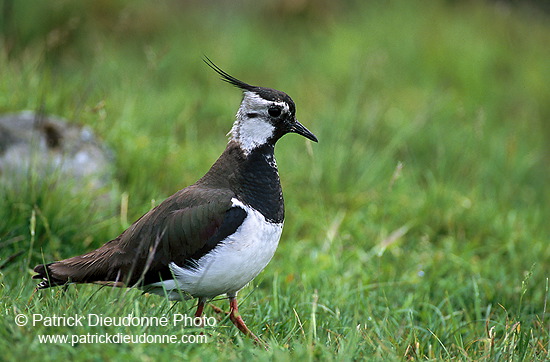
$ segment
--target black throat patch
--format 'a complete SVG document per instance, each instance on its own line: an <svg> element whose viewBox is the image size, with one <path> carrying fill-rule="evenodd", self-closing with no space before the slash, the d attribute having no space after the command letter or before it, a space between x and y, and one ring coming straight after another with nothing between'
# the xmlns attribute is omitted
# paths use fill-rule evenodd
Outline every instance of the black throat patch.
<svg viewBox="0 0 550 362"><path fill-rule="evenodd" d="M284 221L284 205L282 191L278 172L274 157L274 145L269 143L251 150L247 155L236 141L230 141L226 149L210 170L198 183L208 187L232 190L237 199L261 213L269 222L280 223Z"/></svg>
<svg viewBox="0 0 550 362"><path fill-rule="evenodd" d="M267 144L251 151L246 158L242 166L241 172L242 178L237 194L241 201L257 210L270 222L279 223L283 222L284 218L284 201L277 167L274 156L274 146Z"/></svg>

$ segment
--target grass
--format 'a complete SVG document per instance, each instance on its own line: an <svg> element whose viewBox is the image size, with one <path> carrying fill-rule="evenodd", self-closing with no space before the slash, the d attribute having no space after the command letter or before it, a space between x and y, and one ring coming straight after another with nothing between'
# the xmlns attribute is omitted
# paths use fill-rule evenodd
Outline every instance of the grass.
<svg viewBox="0 0 550 362"><path fill-rule="evenodd" d="M549 282L550 274L548 164L550 137L550 60L548 16L531 9L477 2L448 2L414 3L399 1L331 5L308 2L303 9L268 3L241 8L227 5L204 7L195 4L130 2L120 0L108 3L13 2L13 14L4 20L3 47L0 53L0 112L40 109L91 126L116 154L117 181L105 191L112 196L106 201L95 192L70 193L54 175L43 181L31 175L15 182L4 174L0 189L0 301L1 307L0 347L6 360L130 360L167 360L175 358L275 359L464 360L546 360L550 359ZM104 334L197 335L198 329L175 326L18 327L14 321L16 314L134 316L156 317L193 312L193 302L173 304L161 297L94 286L72 286L33 293L32 266L82 253L109 241L154 204L202 176L222 151L240 98L239 92L223 83L200 60L203 53L243 81L285 90L296 101L299 120L320 138L316 145L291 135L281 140L276 150L288 213L280 247L267 269L240 293L241 312L249 327L272 346L267 352L241 337L225 316L208 309L206 315L216 317L216 326L207 330L208 344L159 344L39 343L38 334ZM220 297L212 303L227 310L227 301Z"/></svg>

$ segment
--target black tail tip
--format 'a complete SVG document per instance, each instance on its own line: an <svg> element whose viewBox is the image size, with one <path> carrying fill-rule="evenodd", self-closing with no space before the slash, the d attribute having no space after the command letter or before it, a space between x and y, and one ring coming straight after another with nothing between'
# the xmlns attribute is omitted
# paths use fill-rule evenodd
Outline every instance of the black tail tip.
<svg viewBox="0 0 550 362"><path fill-rule="evenodd" d="M42 277L43 274L45 276L47 266L49 265L45 264L41 264L36 266L35 266L33 270L35 272L39 274L32 277L35 279L37 279Z"/></svg>
<svg viewBox="0 0 550 362"><path fill-rule="evenodd" d="M38 285L37 283L36 289L44 289L55 286L64 284L64 282L54 279L49 268L52 263L48 264L42 264L35 266L34 270L37 274L32 277L34 279L40 279L42 280Z"/></svg>

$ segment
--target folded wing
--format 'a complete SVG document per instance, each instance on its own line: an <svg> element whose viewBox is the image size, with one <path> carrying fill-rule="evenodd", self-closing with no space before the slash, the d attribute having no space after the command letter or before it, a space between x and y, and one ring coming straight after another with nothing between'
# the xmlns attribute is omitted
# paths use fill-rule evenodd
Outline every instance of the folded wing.
<svg viewBox="0 0 550 362"><path fill-rule="evenodd" d="M119 236L97 249L85 254L56 262L36 266L34 270L37 274L33 278L43 280L37 287L41 289L68 283L90 283L113 284L119 286L132 286L145 285L163 280L173 279L168 265L173 262L180 266L193 266L195 261L214 248L228 236L236 231L246 217L246 211L241 208L232 206L233 192L201 188L194 185L178 192L143 216Z"/></svg>

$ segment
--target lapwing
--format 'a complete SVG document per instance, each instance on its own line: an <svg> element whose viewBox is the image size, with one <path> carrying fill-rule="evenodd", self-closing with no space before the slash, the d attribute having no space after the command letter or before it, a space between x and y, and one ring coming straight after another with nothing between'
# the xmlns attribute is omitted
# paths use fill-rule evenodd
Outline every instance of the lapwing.
<svg viewBox="0 0 550 362"><path fill-rule="evenodd" d="M72 283L92 283L122 287L138 287L146 292L166 296L171 300L198 298L195 317L201 317L206 302L219 295L227 295L230 306L229 318L240 331L258 341L257 337L248 329L238 312L237 293L265 268L274 255L283 229L284 213L284 201L274 151L275 143L287 133L296 133L316 142L318 138L296 119L295 103L286 93L274 89L250 85L228 74L205 57L204 62L221 76L222 80L242 90L243 97L225 150L206 174L195 183L177 192L141 217L117 237L91 252L63 260L36 266L33 278L42 280L36 287L42 289Z"/></svg>

